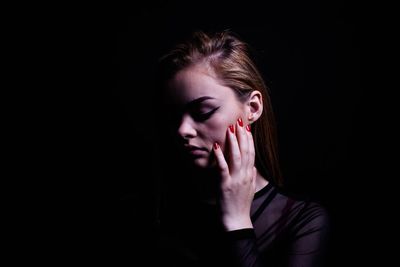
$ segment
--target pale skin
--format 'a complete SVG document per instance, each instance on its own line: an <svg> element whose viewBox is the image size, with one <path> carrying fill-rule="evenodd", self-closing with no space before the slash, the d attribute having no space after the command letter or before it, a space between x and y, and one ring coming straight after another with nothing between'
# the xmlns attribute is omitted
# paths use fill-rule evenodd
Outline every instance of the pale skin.
<svg viewBox="0 0 400 267"><path fill-rule="evenodd" d="M262 112L262 99L260 91L253 91L245 102L239 101L231 88L224 86L207 66L201 65L195 65L182 70L175 75L168 83L168 93L172 102L182 110L176 132L181 138L184 147L194 166L200 170L212 170L207 174L214 173L218 176L220 194L216 202L220 206L222 223L227 231L249 228L253 228L250 216L250 210L255 192L261 189L268 183L266 179L260 175L255 166L255 155L254 142L249 126L259 118Z"/></svg>

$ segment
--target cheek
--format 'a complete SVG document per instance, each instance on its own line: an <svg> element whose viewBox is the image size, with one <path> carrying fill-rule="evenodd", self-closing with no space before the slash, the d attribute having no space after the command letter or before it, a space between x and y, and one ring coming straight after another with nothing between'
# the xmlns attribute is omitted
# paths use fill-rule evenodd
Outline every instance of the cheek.
<svg viewBox="0 0 400 267"><path fill-rule="evenodd" d="M215 118L209 126L209 135L208 137L211 143L217 142L221 145L223 150L225 146L225 144L226 136L229 125L235 124L236 120L236 117L229 118L226 116L220 116Z"/></svg>

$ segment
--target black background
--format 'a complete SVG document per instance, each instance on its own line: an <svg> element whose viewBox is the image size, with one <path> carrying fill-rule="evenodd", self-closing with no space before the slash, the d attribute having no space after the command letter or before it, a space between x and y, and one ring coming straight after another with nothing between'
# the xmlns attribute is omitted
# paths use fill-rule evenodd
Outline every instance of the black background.
<svg viewBox="0 0 400 267"><path fill-rule="evenodd" d="M365 203L366 191L374 181L374 174L369 168L369 152L366 122L368 115L364 89L361 85L361 29L363 25L358 4L346 1L310 1L226 2L155 1L124 6L89 7L76 17L69 17L64 21L63 30L72 24L74 28L64 37L66 56L77 56L72 72L82 79L68 81L67 95L72 98L63 111L67 123L62 134L69 137L65 144L67 173L72 176L73 194L67 194L73 200L75 194L84 200L76 210L79 216L71 220L83 239L83 247L104 244L104 252L119 244L136 243L125 239L134 235L142 242L148 236L139 234L142 229L148 229L154 220L160 160L158 137L166 133L158 120L160 110L154 105L157 96L153 90L154 76L158 57L178 39L195 29L212 30L233 29L258 52L257 62L270 88L278 125L280 153L284 176L290 190L310 195L323 204L331 215L332 231L330 266L349 266L360 262L368 248L365 237L373 235L367 228L375 221L368 217L369 204ZM130 226L126 225L122 202L127 203L132 212L128 217L137 230L124 234ZM93 256L99 258L105 257L94 252ZM152 246L144 242L142 246Z"/></svg>

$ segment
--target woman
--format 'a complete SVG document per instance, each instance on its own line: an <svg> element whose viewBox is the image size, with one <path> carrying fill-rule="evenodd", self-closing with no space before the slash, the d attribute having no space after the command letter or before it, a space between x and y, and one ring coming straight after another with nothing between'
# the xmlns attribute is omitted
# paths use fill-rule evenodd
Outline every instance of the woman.
<svg viewBox="0 0 400 267"><path fill-rule="evenodd" d="M158 259L164 266L321 266L327 231L327 214L321 206L313 202L293 198L281 193L282 180L278 162L276 133L271 103L266 86L258 70L250 58L248 46L231 32L226 31L213 34L197 32L188 40L178 45L161 59L159 80L168 117L166 127L177 142L165 142L165 149L169 154L177 144L179 151L178 158L166 160L170 172L164 182L168 187L160 217L162 239L159 244L161 255Z"/></svg>

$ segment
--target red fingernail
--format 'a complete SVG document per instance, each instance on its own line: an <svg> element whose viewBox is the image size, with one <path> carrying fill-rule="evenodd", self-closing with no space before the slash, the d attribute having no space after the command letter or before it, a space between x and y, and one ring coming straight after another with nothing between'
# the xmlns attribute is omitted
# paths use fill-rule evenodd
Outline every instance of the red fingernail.
<svg viewBox="0 0 400 267"><path fill-rule="evenodd" d="M241 118L239 118L238 121L239 126L243 127L243 122Z"/></svg>
<svg viewBox="0 0 400 267"><path fill-rule="evenodd" d="M247 125L246 128L247 131L251 132L251 126L249 125Z"/></svg>
<svg viewBox="0 0 400 267"><path fill-rule="evenodd" d="M229 129L233 134L234 132L234 126L233 125L229 125Z"/></svg>
<svg viewBox="0 0 400 267"><path fill-rule="evenodd" d="M215 150L219 148L220 147L218 143L216 141L214 144L214 148Z"/></svg>

